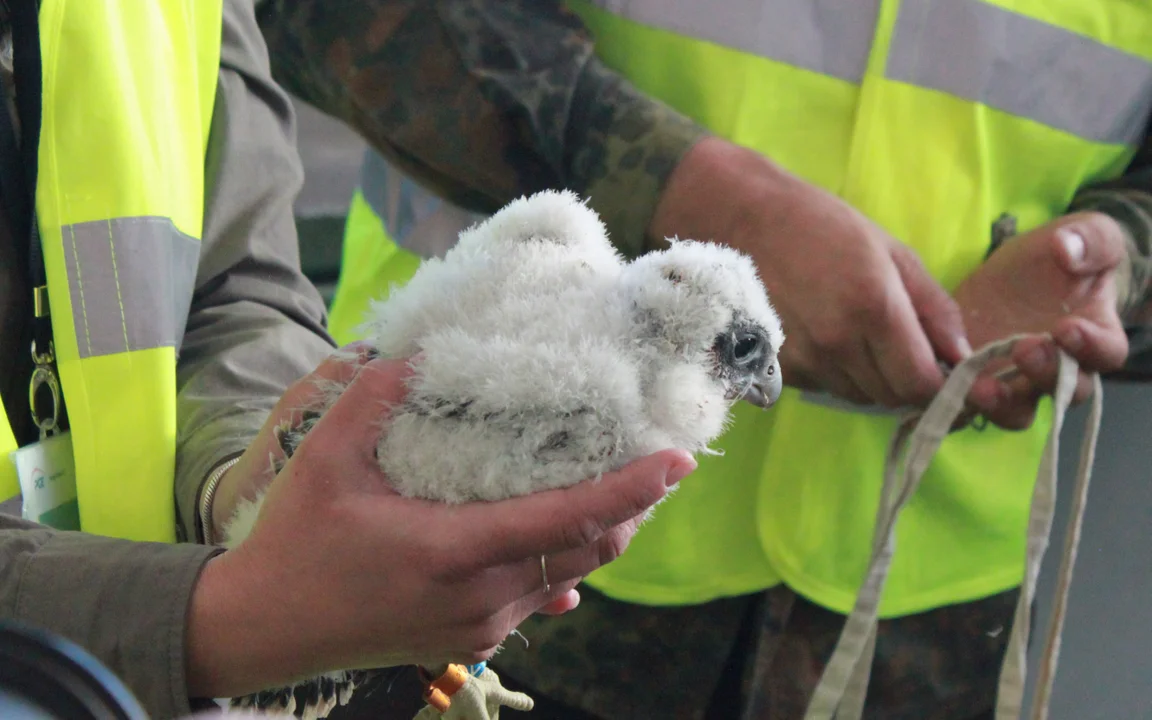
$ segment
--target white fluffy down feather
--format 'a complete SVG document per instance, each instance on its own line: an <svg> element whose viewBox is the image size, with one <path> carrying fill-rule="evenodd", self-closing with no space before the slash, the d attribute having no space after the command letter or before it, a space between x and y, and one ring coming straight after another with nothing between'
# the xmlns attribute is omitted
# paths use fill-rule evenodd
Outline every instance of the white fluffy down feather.
<svg viewBox="0 0 1152 720"><path fill-rule="evenodd" d="M371 308L364 336L385 358L415 358L406 401L388 412L377 451L383 469L400 494L454 503L505 498L568 485L614 470L641 456L669 447L704 453L725 428L731 405L742 397L766 408L780 395L781 379L777 355L785 337L750 258L719 244L672 240L669 247L626 263L610 243L598 216L572 193L548 191L514 201L486 221L463 232L456 246L441 259L426 260L412 279ZM242 541L254 524L261 498L242 504L226 531L228 546Z"/></svg>

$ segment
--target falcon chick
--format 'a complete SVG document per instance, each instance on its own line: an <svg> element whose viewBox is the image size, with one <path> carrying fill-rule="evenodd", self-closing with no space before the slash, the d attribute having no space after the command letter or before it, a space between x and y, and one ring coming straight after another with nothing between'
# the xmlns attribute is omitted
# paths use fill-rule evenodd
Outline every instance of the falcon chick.
<svg viewBox="0 0 1152 720"><path fill-rule="evenodd" d="M382 467L401 494L453 502L499 499L569 485L619 467L643 455L674 446L701 453L723 431L731 403L742 397L766 406L779 395L781 383L777 354L784 336L751 260L733 250L716 244L673 241L671 247L626 264L609 242L599 218L571 193L546 192L513 202L486 222L462 233L458 245L441 260L428 260L410 282L373 307L366 338L385 357L410 357L420 352L406 402L392 413L378 449Z"/></svg>
<svg viewBox="0 0 1152 720"><path fill-rule="evenodd" d="M371 307L365 339L385 358L414 358L407 399L387 412L378 448L381 467L401 495L455 503L506 498L569 485L615 470L642 456L671 447L704 454L729 422L731 406L741 398L767 409L779 396L782 386L778 355L785 336L751 259L730 248L712 243L672 240L669 247L626 263L609 241L600 218L571 192L545 191L511 203L484 222L465 230L444 258L426 260L408 283ZM334 673L306 684L306 694L283 689L232 701L234 705L274 706L309 717L324 717L364 675ZM263 497L241 504L226 531L226 545L233 546L250 532ZM323 412L321 408L281 438L289 456Z"/></svg>

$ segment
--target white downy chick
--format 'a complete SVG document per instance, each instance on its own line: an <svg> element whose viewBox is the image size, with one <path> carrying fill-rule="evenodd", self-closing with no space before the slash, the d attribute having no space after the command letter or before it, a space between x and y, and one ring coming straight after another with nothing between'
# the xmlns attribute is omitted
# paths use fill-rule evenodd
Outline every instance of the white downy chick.
<svg viewBox="0 0 1152 720"><path fill-rule="evenodd" d="M402 494L451 502L498 499L571 484L617 468L642 455L675 446L701 453L723 431L730 405L741 396L768 405L781 392L777 355L784 335L750 260L732 249L713 244L673 241L671 247L626 265L611 246L596 215L571 193L546 192L516 202L461 236L461 244L374 309L367 340L387 358L421 354L406 402L392 413L378 449L383 469Z"/></svg>
<svg viewBox="0 0 1152 720"><path fill-rule="evenodd" d="M383 469L400 494L453 503L501 499L574 484L616 469L643 455L673 447L701 453L724 431L732 404L742 398L766 408L777 400L782 387L778 356L785 335L750 259L728 247L709 243L673 240L668 248L626 263L609 242L600 219L572 193L547 191L513 202L482 223L466 230L445 257L426 261L409 282L372 307L365 339L386 358L416 358L406 400L386 414L377 453ZM304 692L270 691L234 701L237 705L289 710L290 703L307 717L323 717L363 677L334 672L312 683L324 684L317 704L297 700L318 695L306 682ZM228 546L238 543L251 530L262 498L241 505L225 533ZM282 440L289 455L321 414L321 410Z"/></svg>

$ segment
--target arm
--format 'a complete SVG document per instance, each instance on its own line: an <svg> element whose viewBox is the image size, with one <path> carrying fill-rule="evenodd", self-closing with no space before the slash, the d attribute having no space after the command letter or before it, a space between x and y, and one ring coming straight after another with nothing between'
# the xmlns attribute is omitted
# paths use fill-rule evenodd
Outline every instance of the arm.
<svg viewBox="0 0 1152 720"><path fill-rule="evenodd" d="M548 187L567 187L587 197L608 226L611 238L630 257L647 248L646 234L667 178L683 156L706 133L689 119L641 93L593 57L593 41L579 19L558 0L268 0L261 6L260 21L268 43L276 79L307 102L351 125L391 162L438 194L469 210L491 213L516 197Z"/></svg>
<svg viewBox="0 0 1152 720"><path fill-rule="evenodd" d="M180 435L177 456L176 497L183 538L197 539L197 506L202 483L216 465L243 452L259 431L267 415L288 386L317 366L334 348L326 332L324 302L300 269L292 202L302 183L303 172L295 148L295 119L288 97L271 79L264 45L255 21L251 0L230 0L225 3L221 68L206 168L206 213L199 275L178 365Z"/></svg>
<svg viewBox="0 0 1152 720"><path fill-rule="evenodd" d="M184 619L194 585L204 565L219 550L191 544L140 543L53 530L0 513L0 618L16 620L50 630L84 646L123 680L152 717L179 717L192 712L186 689Z"/></svg>
<svg viewBox="0 0 1152 720"><path fill-rule="evenodd" d="M1129 337L1131 353L1124 368L1119 374L1120 378L1152 379L1152 124L1144 144L1122 177L1087 186L1078 192L1071 205L1071 211L1096 211L1108 214L1125 229L1128 259L1117 272L1118 312Z"/></svg>

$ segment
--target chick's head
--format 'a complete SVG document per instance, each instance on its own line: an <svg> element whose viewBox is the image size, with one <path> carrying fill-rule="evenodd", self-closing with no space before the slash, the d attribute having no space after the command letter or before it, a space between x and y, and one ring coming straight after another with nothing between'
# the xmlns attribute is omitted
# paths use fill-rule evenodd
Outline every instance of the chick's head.
<svg viewBox="0 0 1152 720"><path fill-rule="evenodd" d="M660 354L672 356L686 363L704 363L712 381L721 387L725 399L733 402L741 398L766 409L776 402L783 387L778 355L785 338L781 324L750 258L727 246L693 241L672 240L669 248L644 255L630 264L624 286L633 307L639 336L658 348Z"/></svg>

